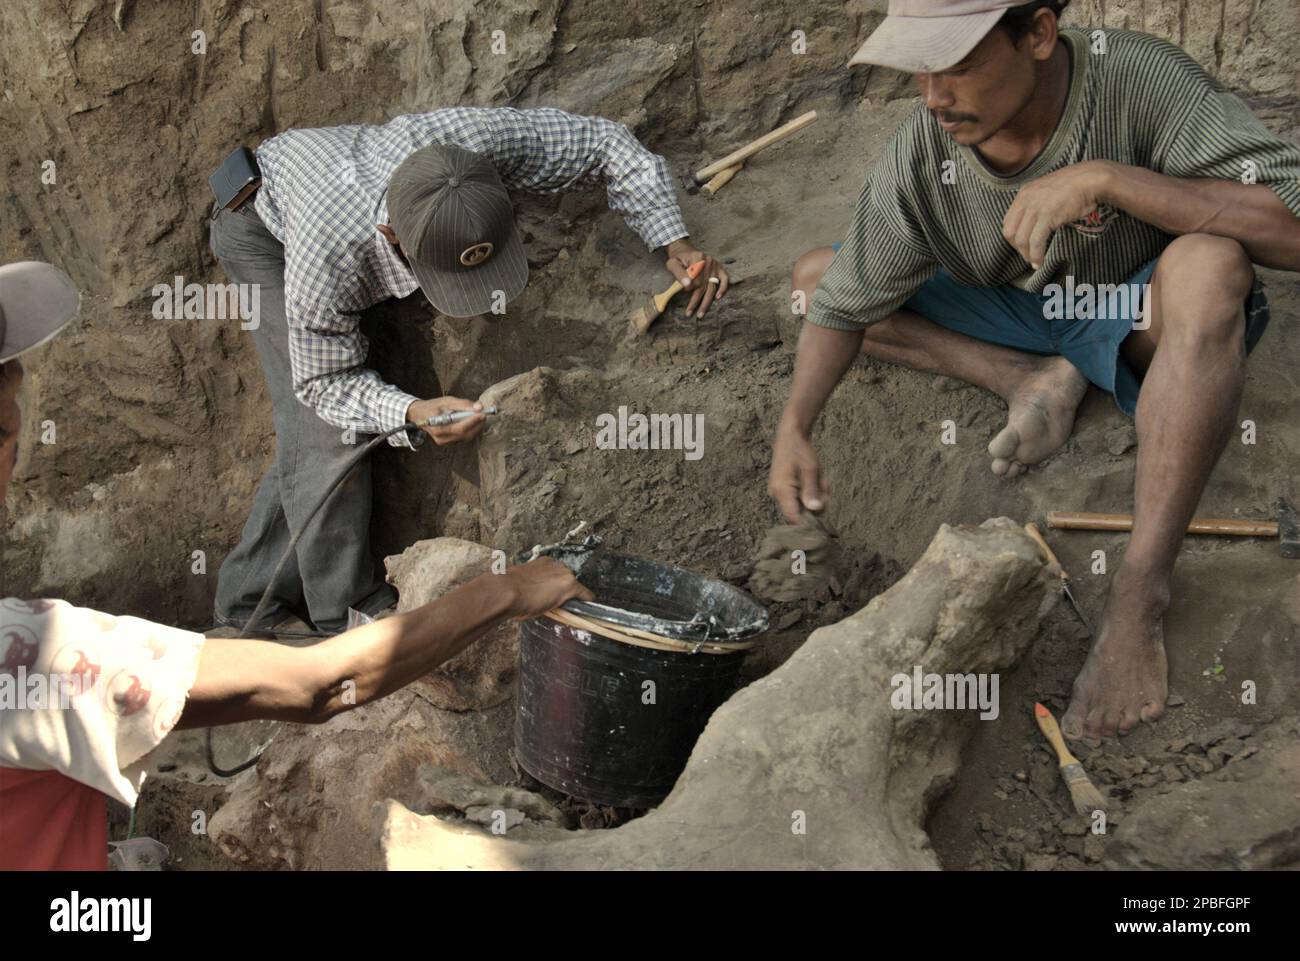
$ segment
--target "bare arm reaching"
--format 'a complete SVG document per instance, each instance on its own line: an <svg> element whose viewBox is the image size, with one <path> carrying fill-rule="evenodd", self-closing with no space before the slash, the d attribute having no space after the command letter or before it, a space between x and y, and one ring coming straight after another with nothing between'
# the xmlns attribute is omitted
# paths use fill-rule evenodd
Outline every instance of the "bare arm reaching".
<svg viewBox="0 0 1300 961"><path fill-rule="evenodd" d="M213 726L260 718L319 724L342 711L386 696L445 662L505 619L534 617L573 598L594 599L561 563L544 557L499 575L484 574L419 609L371 623L306 648L292 648L271 642L239 639L212 639L203 646L197 677L177 727Z"/></svg>

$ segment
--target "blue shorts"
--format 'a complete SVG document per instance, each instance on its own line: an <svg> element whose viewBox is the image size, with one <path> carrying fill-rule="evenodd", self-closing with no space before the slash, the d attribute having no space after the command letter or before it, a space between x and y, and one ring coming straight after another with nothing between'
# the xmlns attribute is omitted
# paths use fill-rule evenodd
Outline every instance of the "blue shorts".
<svg viewBox="0 0 1300 961"><path fill-rule="evenodd" d="M965 286L942 268L902 305L939 325L975 338L1032 354L1064 356L1079 369L1090 382L1112 394L1123 413L1133 418L1143 375L1126 361L1119 348L1141 315L1143 295L1157 264L1153 259L1129 279L1120 292L1104 294L1087 317L1088 303L1080 299L1080 293L1068 287L1053 296L1031 293L1009 285L995 288ZM1250 353L1269 323L1269 306L1258 276L1245 303L1245 350Z"/></svg>

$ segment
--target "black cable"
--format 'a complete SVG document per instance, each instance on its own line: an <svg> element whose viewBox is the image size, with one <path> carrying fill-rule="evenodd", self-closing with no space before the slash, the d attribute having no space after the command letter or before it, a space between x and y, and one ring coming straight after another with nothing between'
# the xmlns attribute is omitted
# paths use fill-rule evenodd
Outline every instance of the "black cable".
<svg viewBox="0 0 1300 961"><path fill-rule="evenodd" d="M413 424L404 424L376 436L359 449L340 471L309 512L305 521L291 539L275 569L253 613L247 620L236 639L246 638L250 629L258 620L267 606L282 570L293 555L301 537L325 503L358 464L371 450L391 436L405 430L421 430L423 425ZM262 756L262 751L233 768L225 769L218 766L214 757L212 727L207 727L205 735L205 751L208 767L216 776L228 778L240 773L256 764Z"/></svg>

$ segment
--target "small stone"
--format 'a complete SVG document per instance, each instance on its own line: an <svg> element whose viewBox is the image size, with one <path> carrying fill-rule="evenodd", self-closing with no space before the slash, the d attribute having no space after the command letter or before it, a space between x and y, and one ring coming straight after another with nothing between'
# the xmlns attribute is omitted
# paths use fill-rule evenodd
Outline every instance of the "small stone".
<svg viewBox="0 0 1300 961"><path fill-rule="evenodd" d="M1122 455L1137 445L1136 431L1133 427L1126 425L1110 430L1106 436L1106 446L1109 453L1116 456Z"/></svg>
<svg viewBox="0 0 1300 961"><path fill-rule="evenodd" d="M1029 871L1048 871L1055 870L1058 865L1058 859L1054 856L1046 854L1026 853L1024 860L1024 870Z"/></svg>
<svg viewBox="0 0 1300 961"><path fill-rule="evenodd" d="M1083 817L1067 817L1061 824L1060 829L1062 834L1071 837L1080 837L1086 834L1089 830L1088 823Z"/></svg>
<svg viewBox="0 0 1300 961"><path fill-rule="evenodd" d="M1025 854L1024 845L1016 843L1008 843L1004 842L998 846L999 852L1010 867L1014 870L1020 870L1023 865L1023 861Z"/></svg>
<svg viewBox="0 0 1300 961"><path fill-rule="evenodd" d="M1244 741L1236 738L1223 741L1217 748L1222 751L1229 757L1233 757L1241 753L1246 746Z"/></svg>
<svg viewBox="0 0 1300 961"><path fill-rule="evenodd" d="M1105 852L1105 836L1091 833L1083 840L1083 855L1086 860L1093 862L1100 861Z"/></svg>
<svg viewBox="0 0 1300 961"><path fill-rule="evenodd" d="M796 609L780 617L772 629L774 631L782 631L792 626L800 621L803 616L803 612Z"/></svg>
<svg viewBox="0 0 1300 961"><path fill-rule="evenodd" d="M1184 763L1191 772L1198 774L1205 774L1212 773L1216 768L1216 763L1205 755L1195 754L1190 754L1185 757Z"/></svg>
<svg viewBox="0 0 1300 961"><path fill-rule="evenodd" d="M1227 764L1237 752L1233 752L1226 749L1225 745L1216 745L1208 749L1207 754L1208 761L1213 763L1214 767L1221 767Z"/></svg>
<svg viewBox="0 0 1300 961"><path fill-rule="evenodd" d="M1234 719L1227 719L1214 725L1195 740L1207 747L1214 745L1231 738L1246 738L1254 731L1250 724Z"/></svg>

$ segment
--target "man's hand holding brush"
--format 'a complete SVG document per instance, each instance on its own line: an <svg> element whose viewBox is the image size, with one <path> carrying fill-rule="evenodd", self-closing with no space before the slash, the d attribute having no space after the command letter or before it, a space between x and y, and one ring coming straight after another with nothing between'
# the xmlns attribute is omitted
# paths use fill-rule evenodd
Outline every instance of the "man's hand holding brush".
<svg viewBox="0 0 1300 961"><path fill-rule="evenodd" d="M691 294L686 311L687 318L696 315L703 317L715 300L721 298L729 287L729 275L718 261L693 247L685 237L668 244L666 250L667 257L666 268L681 284L683 289ZM693 271L689 268L702 261L704 266Z"/></svg>

